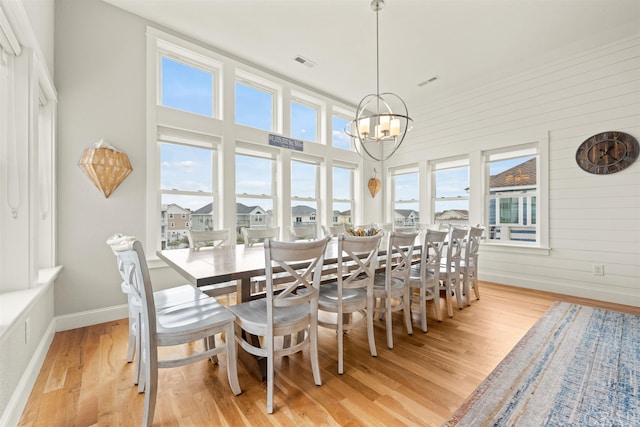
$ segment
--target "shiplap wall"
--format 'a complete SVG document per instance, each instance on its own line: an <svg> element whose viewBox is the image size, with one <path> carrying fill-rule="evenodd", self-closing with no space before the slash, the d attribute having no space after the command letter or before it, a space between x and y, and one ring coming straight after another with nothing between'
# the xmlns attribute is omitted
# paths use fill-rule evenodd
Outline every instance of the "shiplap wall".
<svg viewBox="0 0 640 427"><path fill-rule="evenodd" d="M624 171L606 176L591 175L578 168L575 161L575 152L580 143L593 134L613 130L626 132L640 140L640 30L636 35L559 60L541 67L434 105L427 101L411 112L417 124L396 163L424 161L483 151L501 146L536 141L542 134L549 137L549 254L480 250L480 279L633 305L640 305L640 160ZM604 265L604 276L593 276L593 264ZM421 190L421 198L427 195Z"/></svg>

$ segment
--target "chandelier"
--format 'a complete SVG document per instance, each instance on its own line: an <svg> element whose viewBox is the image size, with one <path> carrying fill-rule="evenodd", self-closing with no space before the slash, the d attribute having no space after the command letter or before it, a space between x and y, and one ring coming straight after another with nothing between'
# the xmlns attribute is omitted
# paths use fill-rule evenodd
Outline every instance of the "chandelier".
<svg viewBox="0 0 640 427"><path fill-rule="evenodd" d="M408 115L408 111L405 103L398 95L388 92L380 93L379 72L379 42L378 13L384 6L384 0L372 0L371 5L372 10L376 12L376 93L367 95L359 103L356 112L355 119L345 125L345 133L353 139L356 150L363 158L378 161L384 161L391 157L398 149L402 143L406 134L413 127L413 121Z"/></svg>

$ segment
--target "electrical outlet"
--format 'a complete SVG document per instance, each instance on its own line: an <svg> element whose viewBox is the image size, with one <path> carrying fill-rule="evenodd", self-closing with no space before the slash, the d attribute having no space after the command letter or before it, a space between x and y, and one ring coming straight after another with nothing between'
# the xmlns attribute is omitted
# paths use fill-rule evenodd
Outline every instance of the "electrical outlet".
<svg viewBox="0 0 640 427"><path fill-rule="evenodd" d="M31 331L30 323L30 319L28 316L25 321L24 328L25 338L25 344L29 343Z"/></svg>
<svg viewBox="0 0 640 427"><path fill-rule="evenodd" d="M593 264L593 275L598 276L604 276L604 265Z"/></svg>

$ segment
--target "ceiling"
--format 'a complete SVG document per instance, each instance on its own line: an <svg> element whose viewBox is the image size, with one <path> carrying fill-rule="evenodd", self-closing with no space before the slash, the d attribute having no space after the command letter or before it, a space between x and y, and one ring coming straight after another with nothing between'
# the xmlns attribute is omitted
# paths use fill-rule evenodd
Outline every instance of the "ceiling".
<svg viewBox="0 0 640 427"><path fill-rule="evenodd" d="M380 50L380 92L395 92L407 101L410 112L413 101L433 100L478 86L581 51L588 47L604 44L640 31L640 0L386 0L385 8L379 13ZM370 7L369 0L104 0L109 3L206 43L222 51L356 105L365 95L376 91L375 14ZM294 61L300 55L316 64L312 68ZM440 78L423 86L418 85L434 76Z"/></svg>

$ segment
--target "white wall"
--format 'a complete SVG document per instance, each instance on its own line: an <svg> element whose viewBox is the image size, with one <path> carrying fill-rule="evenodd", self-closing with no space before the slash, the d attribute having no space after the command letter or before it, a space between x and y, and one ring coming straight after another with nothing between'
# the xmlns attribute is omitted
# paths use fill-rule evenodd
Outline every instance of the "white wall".
<svg viewBox="0 0 640 427"><path fill-rule="evenodd" d="M640 26L631 31L636 34L611 44L584 46L583 52L530 71L442 102L427 102L412 112L416 125L401 154L392 160L396 163L429 160L469 153L476 154L503 144L515 144L538 140L540 136L549 136L549 255L535 255L504 251L491 251L485 245L481 249L479 273L480 279L632 305L640 305L640 160L621 172L607 176L590 175L577 167L574 155L580 143L590 136L605 131L616 130L628 133L640 139ZM594 264L604 264L604 276L594 276L591 269Z"/></svg>
<svg viewBox="0 0 640 427"><path fill-rule="evenodd" d="M59 97L58 120L58 262L65 267L57 279L55 295L55 316L64 316L126 304L126 299L119 287L120 279L113 254L105 242L110 235L120 232L144 238L146 222L145 202L146 176L145 90L146 22L136 16L97 0L78 1L70 0L58 0L55 9L55 43L56 55L55 82ZM133 171L108 199L93 185L77 165L84 149L89 148L101 138L128 154ZM183 281L169 267L151 271L154 285L161 287Z"/></svg>

